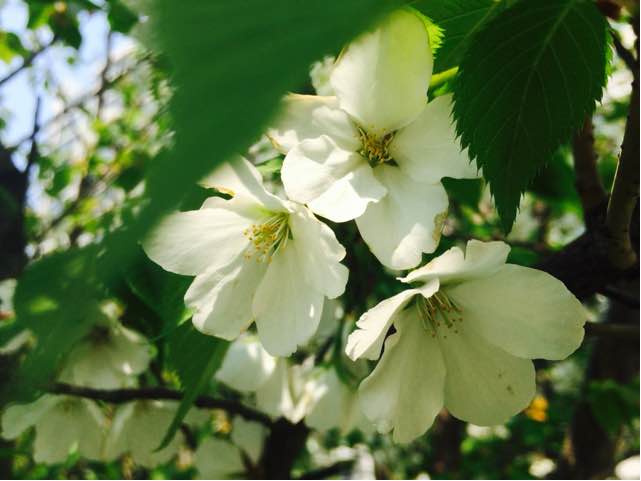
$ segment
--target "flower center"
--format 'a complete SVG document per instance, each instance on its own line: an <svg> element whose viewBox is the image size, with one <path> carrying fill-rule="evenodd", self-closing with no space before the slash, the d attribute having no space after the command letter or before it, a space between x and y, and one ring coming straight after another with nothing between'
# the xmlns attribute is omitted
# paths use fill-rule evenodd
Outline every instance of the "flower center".
<svg viewBox="0 0 641 481"><path fill-rule="evenodd" d="M253 224L242 232L250 240L250 246L244 254L245 259L250 259L254 258L259 262L270 262L273 255L280 250L285 248L288 240L291 236L288 220L290 214L281 212L273 215L261 224Z"/></svg>
<svg viewBox="0 0 641 481"><path fill-rule="evenodd" d="M436 337L437 331L440 327L444 327L458 335L458 323L464 322L461 315L462 311L449 297L446 293L439 291L427 299L421 295L417 296L416 306L418 310L420 319L426 331L431 331L432 337ZM448 337L444 333L443 338Z"/></svg>
<svg viewBox="0 0 641 481"><path fill-rule="evenodd" d="M369 164L373 167L385 163L393 163L393 159L388 149L390 143L394 137L394 133L389 133L381 137L369 133L360 127L358 128L362 144L362 147L359 153L368 160Z"/></svg>

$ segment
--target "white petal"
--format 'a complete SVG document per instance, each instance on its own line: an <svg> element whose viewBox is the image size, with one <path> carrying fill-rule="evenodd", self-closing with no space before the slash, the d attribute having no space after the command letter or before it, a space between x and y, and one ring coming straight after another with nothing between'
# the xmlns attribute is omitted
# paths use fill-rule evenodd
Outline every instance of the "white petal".
<svg viewBox="0 0 641 481"><path fill-rule="evenodd" d="M282 166L281 177L288 197L293 200L308 205L313 212L336 222L344 222L360 216L365 210L368 203L377 201L386 194L386 190L376 179L369 164L357 153L339 148L327 135L318 138L306 140L296 146L287 155Z"/></svg>
<svg viewBox="0 0 641 481"><path fill-rule="evenodd" d="M438 338L444 358L447 372L445 387L445 407L456 417L464 421L483 426L501 424L527 406L535 394L535 371L531 361L515 357L490 344L481 337L474 334L473 329L468 329L465 319L462 324L457 325L458 334L441 326L438 332Z"/></svg>
<svg viewBox="0 0 641 481"><path fill-rule="evenodd" d="M250 203L257 203L270 210L279 211L284 211L282 202L279 198L268 192L264 187L262 177L259 171L248 160L238 155L237 157L220 165L211 173L199 182L205 187L215 188L221 191L229 193L235 197L246 198L246 202Z"/></svg>
<svg viewBox="0 0 641 481"><path fill-rule="evenodd" d="M358 131L347 114L339 108L337 97L331 97L308 95L289 94L284 98L282 112L276 121L276 125L268 131L268 135L277 149L284 153L288 152L303 140L316 138L322 135L327 135L338 145L342 148L351 151L355 151L359 149L361 143Z"/></svg>
<svg viewBox="0 0 641 481"><path fill-rule="evenodd" d="M253 258L247 259L241 255L237 257L228 265L221 269L214 268L207 272L197 276L185 295L185 302L188 307L194 309L192 321L197 329L206 334L230 340L234 339L251 324L253 317L251 305L259 285L264 276L268 265Z"/></svg>
<svg viewBox="0 0 641 481"><path fill-rule="evenodd" d="M414 307L403 312L394 323L397 331L386 340L383 356L370 376L363 381L359 389L361 407L367 417L375 423L381 433L393 429L393 437L396 442L406 443L423 434L432 424L436 416L443 407L443 388L446 375L443 360L437 341L423 326Z"/></svg>
<svg viewBox="0 0 641 481"><path fill-rule="evenodd" d="M61 396L45 395L39 398L34 402L26 404L14 404L7 407L2 416L2 437L6 439L15 439L23 432L35 424L51 409L61 400Z"/></svg>
<svg viewBox="0 0 641 481"><path fill-rule="evenodd" d="M243 450L254 464L259 462L263 447L264 440L268 434L268 429L260 423L248 421L239 416L234 416L232 423L231 439L237 446Z"/></svg>
<svg viewBox="0 0 641 481"><path fill-rule="evenodd" d="M421 114L411 123L397 132L389 146L389 151L394 159L407 174L417 180L430 183L438 183L443 177L462 178L474 178L478 177L477 169L474 163L470 161L466 150L461 149L451 117L451 95L443 95L429 102Z"/></svg>
<svg viewBox="0 0 641 481"><path fill-rule="evenodd" d="M256 401L258 408L274 418L281 416L289 418L295 409L295 404L289 385L287 360L279 359L272 374L267 380L256 392Z"/></svg>
<svg viewBox="0 0 641 481"><path fill-rule="evenodd" d="M168 271L186 275L196 275L204 272L214 265L223 266L242 253L248 244L248 240L243 234L244 229L254 223L254 219L225 208L207 208L194 211L173 213L164 218L156 228L154 228L143 243L144 250L151 259Z"/></svg>
<svg viewBox="0 0 641 481"><path fill-rule="evenodd" d="M297 347L307 341L316 331L320 318L324 298L323 294L305 281L304 268L299 262L296 242L289 242L286 246L273 256L267 272L259 286L253 301L253 310L260 340L269 353L276 356L287 356L293 353Z"/></svg>
<svg viewBox="0 0 641 481"><path fill-rule="evenodd" d="M385 19L375 31L364 34L349 45L339 58L331 77L331 83L335 90L342 109L351 115L370 133L381 133L396 130L406 125L419 115L426 103L426 97L432 71L433 62L426 29L423 20L413 13L406 10L398 10Z"/></svg>
<svg viewBox="0 0 641 481"><path fill-rule="evenodd" d="M465 256L459 247L453 247L424 266L409 273L406 277L398 280L408 283L421 281L426 282L434 278L439 278L442 284L486 277L492 275L504 266L511 247L502 241L483 242L476 240L470 240L467 244Z"/></svg>
<svg viewBox="0 0 641 481"><path fill-rule="evenodd" d="M313 381L316 400L313 407L305 419L305 423L314 430L326 431L337 427L342 434L349 434L361 421L362 416L356 393L340 381L334 369L322 371L319 378Z"/></svg>
<svg viewBox="0 0 641 481"><path fill-rule="evenodd" d="M491 343L499 346L513 355L529 359L542 358L553 360L563 359L576 350L581 344L584 334L583 325L587 318L587 314L578 300L567 289L562 282L547 273L534 269L509 264L504 266L496 273L489 277L462 283L447 289L448 294L463 310L462 314L469 329L482 336Z"/></svg>
<svg viewBox="0 0 641 481"><path fill-rule="evenodd" d="M148 468L167 462L176 455L183 438L179 431L168 446L159 451L155 451L174 417L178 406L177 402L145 401L136 401L119 407L113 420L106 447L107 456L112 457L124 452L129 452L136 463Z"/></svg>
<svg viewBox="0 0 641 481"><path fill-rule="evenodd" d="M448 197L441 184L426 184L416 182L401 171L398 167L383 165L374 169L375 176L387 188L388 194L381 200L368 206L364 214L356 220L360 233L372 252L383 265L398 270L413 268L420 263L423 252L428 253L435 251L440 239L442 225L448 206Z"/></svg>
<svg viewBox="0 0 641 481"><path fill-rule="evenodd" d="M420 292L415 289L408 289L396 295L381 302L371 309L364 313L356 323L357 329L349 335L345 351L352 360L356 360L362 357L373 360L378 359L388 330L395 319L412 298ZM438 289L438 280L434 280L432 286L435 293Z"/></svg>
<svg viewBox="0 0 641 481"><path fill-rule="evenodd" d="M348 276L348 269L339 262L345 257L345 249L337 240L333 231L325 224L320 221L306 208L302 206L294 206L294 211L290 216L289 224L291 229L293 240L296 244L301 266L306 277L308 283L331 299L338 297L344 292Z"/></svg>
<svg viewBox="0 0 641 481"><path fill-rule="evenodd" d="M46 463L59 463L66 460L73 447L77 445L78 453L83 457L94 460L100 459L102 446L104 438L105 421L103 415L94 403L86 400L62 397L61 401L48 411L46 416L40 419L36 425L36 435L33 448L35 461Z"/></svg>
<svg viewBox="0 0 641 481"><path fill-rule="evenodd" d="M198 472L198 479L237 479L245 470L240 451L232 444L224 440L208 437L199 445L194 455L194 465Z"/></svg>
<svg viewBox="0 0 641 481"><path fill-rule="evenodd" d="M276 359L266 352L258 340L252 335L244 335L231 344L227 352L220 368L216 373L215 378L232 388L244 392L250 392L255 391L261 387L270 377L273 373L276 366Z"/></svg>

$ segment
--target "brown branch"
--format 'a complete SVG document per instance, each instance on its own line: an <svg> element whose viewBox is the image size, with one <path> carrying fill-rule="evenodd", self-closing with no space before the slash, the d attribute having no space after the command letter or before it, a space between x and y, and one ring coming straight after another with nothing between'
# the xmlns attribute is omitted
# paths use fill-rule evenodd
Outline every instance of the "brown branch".
<svg viewBox="0 0 641 481"><path fill-rule="evenodd" d="M639 80L635 77L632 84L632 92L628 117L618 164L607 210L606 227L609 239L608 257L613 266L621 270L629 268L636 263L636 254L632 246L630 235L630 228L633 214L639 198Z"/></svg>
<svg viewBox="0 0 641 481"><path fill-rule="evenodd" d="M338 461L328 466L309 471L301 475L298 479L304 480L307 479L328 479L335 476L344 475L350 470L351 470L355 463L354 459Z"/></svg>
<svg viewBox="0 0 641 481"><path fill-rule="evenodd" d="M639 325L608 323L601 323L589 322L585 324L586 336L616 338L628 338L636 342L638 342L640 331Z"/></svg>
<svg viewBox="0 0 641 481"><path fill-rule="evenodd" d="M57 41L57 37L54 36L50 42L31 52L28 56L24 58L23 63L8 74L4 77L0 79L0 87L18 74L23 70L31 66L32 64L38 56L49 48Z"/></svg>
<svg viewBox="0 0 641 481"><path fill-rule="evenodd" d="M602 183L597 167L597 155L594 146L594 135L592 119L587 117L580 131L576 133L573 139L572 146L574 161L574 167L576 175L576 189L580 197L586 223L591 217L592 212L607 201L607 195Z"/></svg>
<svg viewBox="0 0 641 481"><path fill-rule="evenodd" d="M31 149L27 157L27 164L24 172L25 176L28 176L31 169L38 159L39 155L38 147L36 138L40 130L39 118L41 109L41 97L37 97L36 102L32 132L30 137L32 142Z"/></svg>
<svg viewBox="0 0 641 481"><path fill-rule="evenodd" d="M634 56L634 54L623 46L620 39L616 33L613 31L611 36L615 50L620 59L626 64L627 68L631 71L634 76L638 76L638 60Z"/></svg>
<svg viewBox="0 0 641 481"><path fill-rule="evenodd" d="M184 394L179 391L163 387L143 388L130 388L109 390L103 389L98 389L76 386L64 383L57 383L48 391L53 394L59 394L79 397L116 404L120 404L138 400L174 400L179 401L183 399ZM194 403L195 407L210 409L220 409L232 414L237 414L248 420L255 421L268 426L272 426L272 421L266 414L243 405L237 401L213 398L209 396L199 396Z"/></svg>

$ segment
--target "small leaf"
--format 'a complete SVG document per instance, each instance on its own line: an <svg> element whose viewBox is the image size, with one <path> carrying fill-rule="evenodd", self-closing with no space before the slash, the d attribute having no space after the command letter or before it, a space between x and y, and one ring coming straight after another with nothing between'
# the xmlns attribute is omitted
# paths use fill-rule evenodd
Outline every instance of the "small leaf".
<svg viewBox="0 0 641 481"><path fill-rule="evenodd" d="M608 24L592 2L585 0L541 0L536 2L521 0L489 21L474 37L462 60L454 90L454 115L463 146L468 148L491 188L504 229L509 232L513 223L521 195L537 172L552 156L558 146L565 142L594 109L596 100L600 99L605 82L608 56Z"/></svg>
<svg viewBox="0 0 641 481"><path fill-rule="evenodd" d="M168 341L168 361L176 370L182 385L184 396L173 420L157 450L163 449L170 443L195 400L209 383L221 364L230 342L214 337L205 335L196 330L191 323L184 323L170 335Z"/></svg>

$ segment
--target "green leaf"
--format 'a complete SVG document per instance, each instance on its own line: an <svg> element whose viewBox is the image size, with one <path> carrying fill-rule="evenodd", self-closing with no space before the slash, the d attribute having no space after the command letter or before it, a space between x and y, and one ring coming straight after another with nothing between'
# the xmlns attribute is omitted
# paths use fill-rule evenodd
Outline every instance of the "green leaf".
<svg viewBox="0 0 641 481"><path fill-rule="evenodd" d="M424 0L412 5L432 20L442 31L443 37L435 56L434 72L439 73L450 69L458 65L474 34L490 19L505 8L505 2L492 0Z"/></svg>
<svg viewBox="0 0 641 481"><path fill-rule="evenodd" d="M180 379L184 393L184 396L173 420L157 450L166 447L172 439L195 400L209 383L221 364L230 342L214 337L205 335L196 330L191 323L184 323L168 337L168 361L176 371Z"/></svg>
<svg viewBox="0 0 641 481"><path fill-rule="evenodd" d="M138 15L129 8L120 0L109 0L108 5L109 5L108 20L112 30L127 34L138 21Z"/></svg>
<svg viewBox="0 0 641 481"><path fill-rule="evenodd" d="M50 255L30 265L20 279L15 291L14 302L17 326L31 330L36 338L36 347L30 352L14 377L9 389L3 389L3 400L29 401L53 379L60 360L68 352L75 342L85 335L99 315L99 290L88 280L94 278L94 264L97 253L95 247L89 247Z"/></svg>
<svg viewBox="0 0 641 481"><path fill-rule="evenodd" d="M504 229L509 232L513 223L521 195L537 172L551 157L558 146L567 140L593 110L605 84L608 46L607 23L592 2L585 0L522 0L489 21L475 36L462 60L454 90L454 113L462 144L476 160L491 188Z"/></svg>
<svg viewBox="0 0 641 481"><path fill-rule="evenodd" d="M125 281L130 290L149 308L157 314L162 320L166 329L172 329L190 317L183 301L184 295L192 281L191 277L183 276L166 271L149 259L140 247L136 262L131 264L124 274Z"/></svg>

